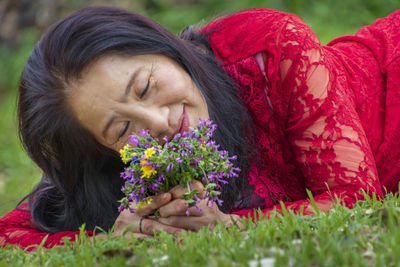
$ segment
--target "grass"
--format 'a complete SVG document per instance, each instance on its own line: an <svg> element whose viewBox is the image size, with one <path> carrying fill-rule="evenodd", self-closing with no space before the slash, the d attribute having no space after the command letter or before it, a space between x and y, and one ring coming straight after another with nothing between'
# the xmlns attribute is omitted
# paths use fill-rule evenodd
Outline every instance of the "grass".
<svg viewBox="0 0 400 267"><path fill-rule="evenodd" d="M22 197L28 194L41 177L38 169L31 161L22 148L17 135L15 116L16 110L15 111L16 95L15 97L15 91L6 94L3 101L0 101L0 112L1 116L0 123L0 202L0 217L15 207Z"/></svg>
<svg viewBox="0 0 400 267"><path fill-rule="evenodd" d="M135 239L128 241L122 238L112 238L98 239L93 241L83 236L80 241L47 250L40 247L35 252L27 253L19 248L7 248L0 251L0 266L148 266L311 266L396 266L400 261L400 200L398 196L388 195L384 201L369 200L357 203L353 210L337 205L330 213L320 213L314 216L299 216L289 212L283 216L277 216L267 220L261 220L255 228L247 219L243 221L246 226L245 230L240 230L236 227L227 228L220 224L211 232L207 227L196 233L188 232L176 237L163 232L154 238L143 240Z"/></svg>
<svg viewBox="0 0 400 267"><path fill-rule="evenodd" d="M38 169L28 157L23 149L18 137L17 129L16 112L17 84L22 68L32 49L35 37L34 33L32 30L24 32L22 44L15 49L0 46L0 76L0 217L15 207L22 197L29 193L40 178L40 174Z"/></svg>

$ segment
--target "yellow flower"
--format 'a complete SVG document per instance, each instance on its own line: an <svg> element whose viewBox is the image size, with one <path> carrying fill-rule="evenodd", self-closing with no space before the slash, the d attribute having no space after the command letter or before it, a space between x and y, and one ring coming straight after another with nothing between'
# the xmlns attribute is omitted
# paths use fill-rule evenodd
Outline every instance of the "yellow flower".
<svg viewBox="0 0 400 267"><path fill-rule="evenodd" d="M152 175L157 173L157 171L153 169L151 165L144 165L145 164L149 162L148 160L142 160L141 159L140 164L145 166L141 166L141 170L143 174L142 177L143 178L150 178L151 176ZM145 157L144 155L143 159L148 159L153 155L155 154L154 146L145 150Z"/></svg>
<svg viewBox="0 0 400 267"><path fill-rule="evenodd" d="M146 199L146 202L142 201L138 202L136 206L138 208L142 208L146 206L147 205L151 204L152 202L152 198L150 197Z"/></svg>
<svg viewBox="0 0 400 267"><path fill-rule="evenodd" d="M120 154L122 161L126 164L131 160L132 156L134 156L137 154L133 153L134 154L129 153L130 144L126 144L123 149L120 149Z"/></svg>
<svg viewBox="0 0 400 267"><path fill-rule="evenodd" d="M142 208L146 206L146 202L141 201L137 203L136 207L138 208Z"/></svg>
<svg viewBox="0 0 400 267"><path fill-rule="evenodd" d="M141 170L143 174L142 177L143 178L150 178L151 176L152 175L157 173L157 171L153 169L151 165L143 165L145 166L141 166ZM141 160L140 163L142 165L148 163L148 161L146 160Z"/></svg>
<svg viewBox="0 0 400 267"><path fill-rule="evenodd" d="M154 147L152 147L147 149L146 149L144 158L146 159L150 158L154 153L155 155L155 152Z"/></svg>

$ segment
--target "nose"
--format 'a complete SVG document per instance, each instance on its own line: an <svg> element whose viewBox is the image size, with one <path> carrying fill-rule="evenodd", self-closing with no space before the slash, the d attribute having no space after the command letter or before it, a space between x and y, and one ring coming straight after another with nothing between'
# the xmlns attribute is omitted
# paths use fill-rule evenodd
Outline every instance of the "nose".
<svg viewBox="0 0 400 267"><path fill-rule="evenodd" d="M144 129L149 130L151 136L157 138L161 140L163 136L165 136L169 129L169 107L149 107L143 109L138 120L142 123L138 123L137 126L141 128L135 130L137 131Z"/></svg>

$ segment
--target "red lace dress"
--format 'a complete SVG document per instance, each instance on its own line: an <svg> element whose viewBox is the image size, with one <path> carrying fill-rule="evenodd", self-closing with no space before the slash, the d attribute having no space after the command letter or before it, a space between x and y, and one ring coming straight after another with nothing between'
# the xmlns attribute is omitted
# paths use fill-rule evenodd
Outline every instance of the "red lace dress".
<svg viewBox="0 0 400 267"><path fill-rule="evenodd" d="M363 199L362 191L382 196L384 187L389 192L397 192L400 175L400 126L400 12L396 12L386 18L378 20L370 26L362 28L353 36L345 36L335 39L326 46L322 46L310 28L296 15L265 9L255 9L242 12L216 21L200 30L210 35L210 43L216 56L222 61L227 72L239 85L239 95L249 110L254 121L257 147L262 156L253 161L248 180L250 186L244 189L233 212L243 216L254 216L253 209L259 207L265 214L274 209L280 209L279 200L283 200L287 208L306 214L313 213L307 197L306 189L311 191L320 210L328 210L336 198L351 208L357 199ZM17 244L23 248L41 243L45 236L44 248L61 244L64 237L76 238L77 232L63 232L52 234L40 232L31 222L29 212L14 210L0 220L0 244Z"/></svg>
<svg viewBox="0 0 400 267"><path fill-rule="evenodd" d="M10 244L19 246L27 251L31 251L35 249L43 242L42 246L45 248L50 248L57 245L62 245L66 239L73 241L79 237L80 231L68 231L51 234L38 230L32 222L30 213L25 209L28 209L26 202L20 206L18 210L17 208L0 219L0 247ZM93 231L88 231L85 233L89 236L93 235Z"/></svg>
<svg viewBox="0 0 400 267"><path fill-rule="evenodd" d="M330 210L333 200L339 199L349 208L359 199L363 199L363 191L381 196L384 190L396 193L400 179L400 75L400 10L360 30L353 36L345 36L335 39L326 46L322 46L312 30L296 15L265 9L254 9L220 19L204 27L202 31L210 35L210 43L216 56L223 62L228 73L240 86L239 95L249 110L254 121L258 148L262 153L262 161L254 162L248 180L254 191L253 195L248 188L243 194L243 201L233 213L246 216L254 216L253 207L261 207L264 214L281 207L277 200L283 200L287 208L309 215L313 210L307 198L306 188L311 191L320 210Z"/></svg>

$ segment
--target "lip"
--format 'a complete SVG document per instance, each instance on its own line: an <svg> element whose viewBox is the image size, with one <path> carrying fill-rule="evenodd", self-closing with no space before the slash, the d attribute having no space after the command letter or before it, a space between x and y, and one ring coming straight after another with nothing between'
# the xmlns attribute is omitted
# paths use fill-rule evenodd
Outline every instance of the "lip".
<svg viewBox="0 0 400 267"><path fill-rule="evenodd" d="M181 115L179 119L177 124L177 128L173 135L174 137L177 133L181 133L189 131L190 123L189 118L186 112L185 106L183 106L183 110Z"/></svg>

